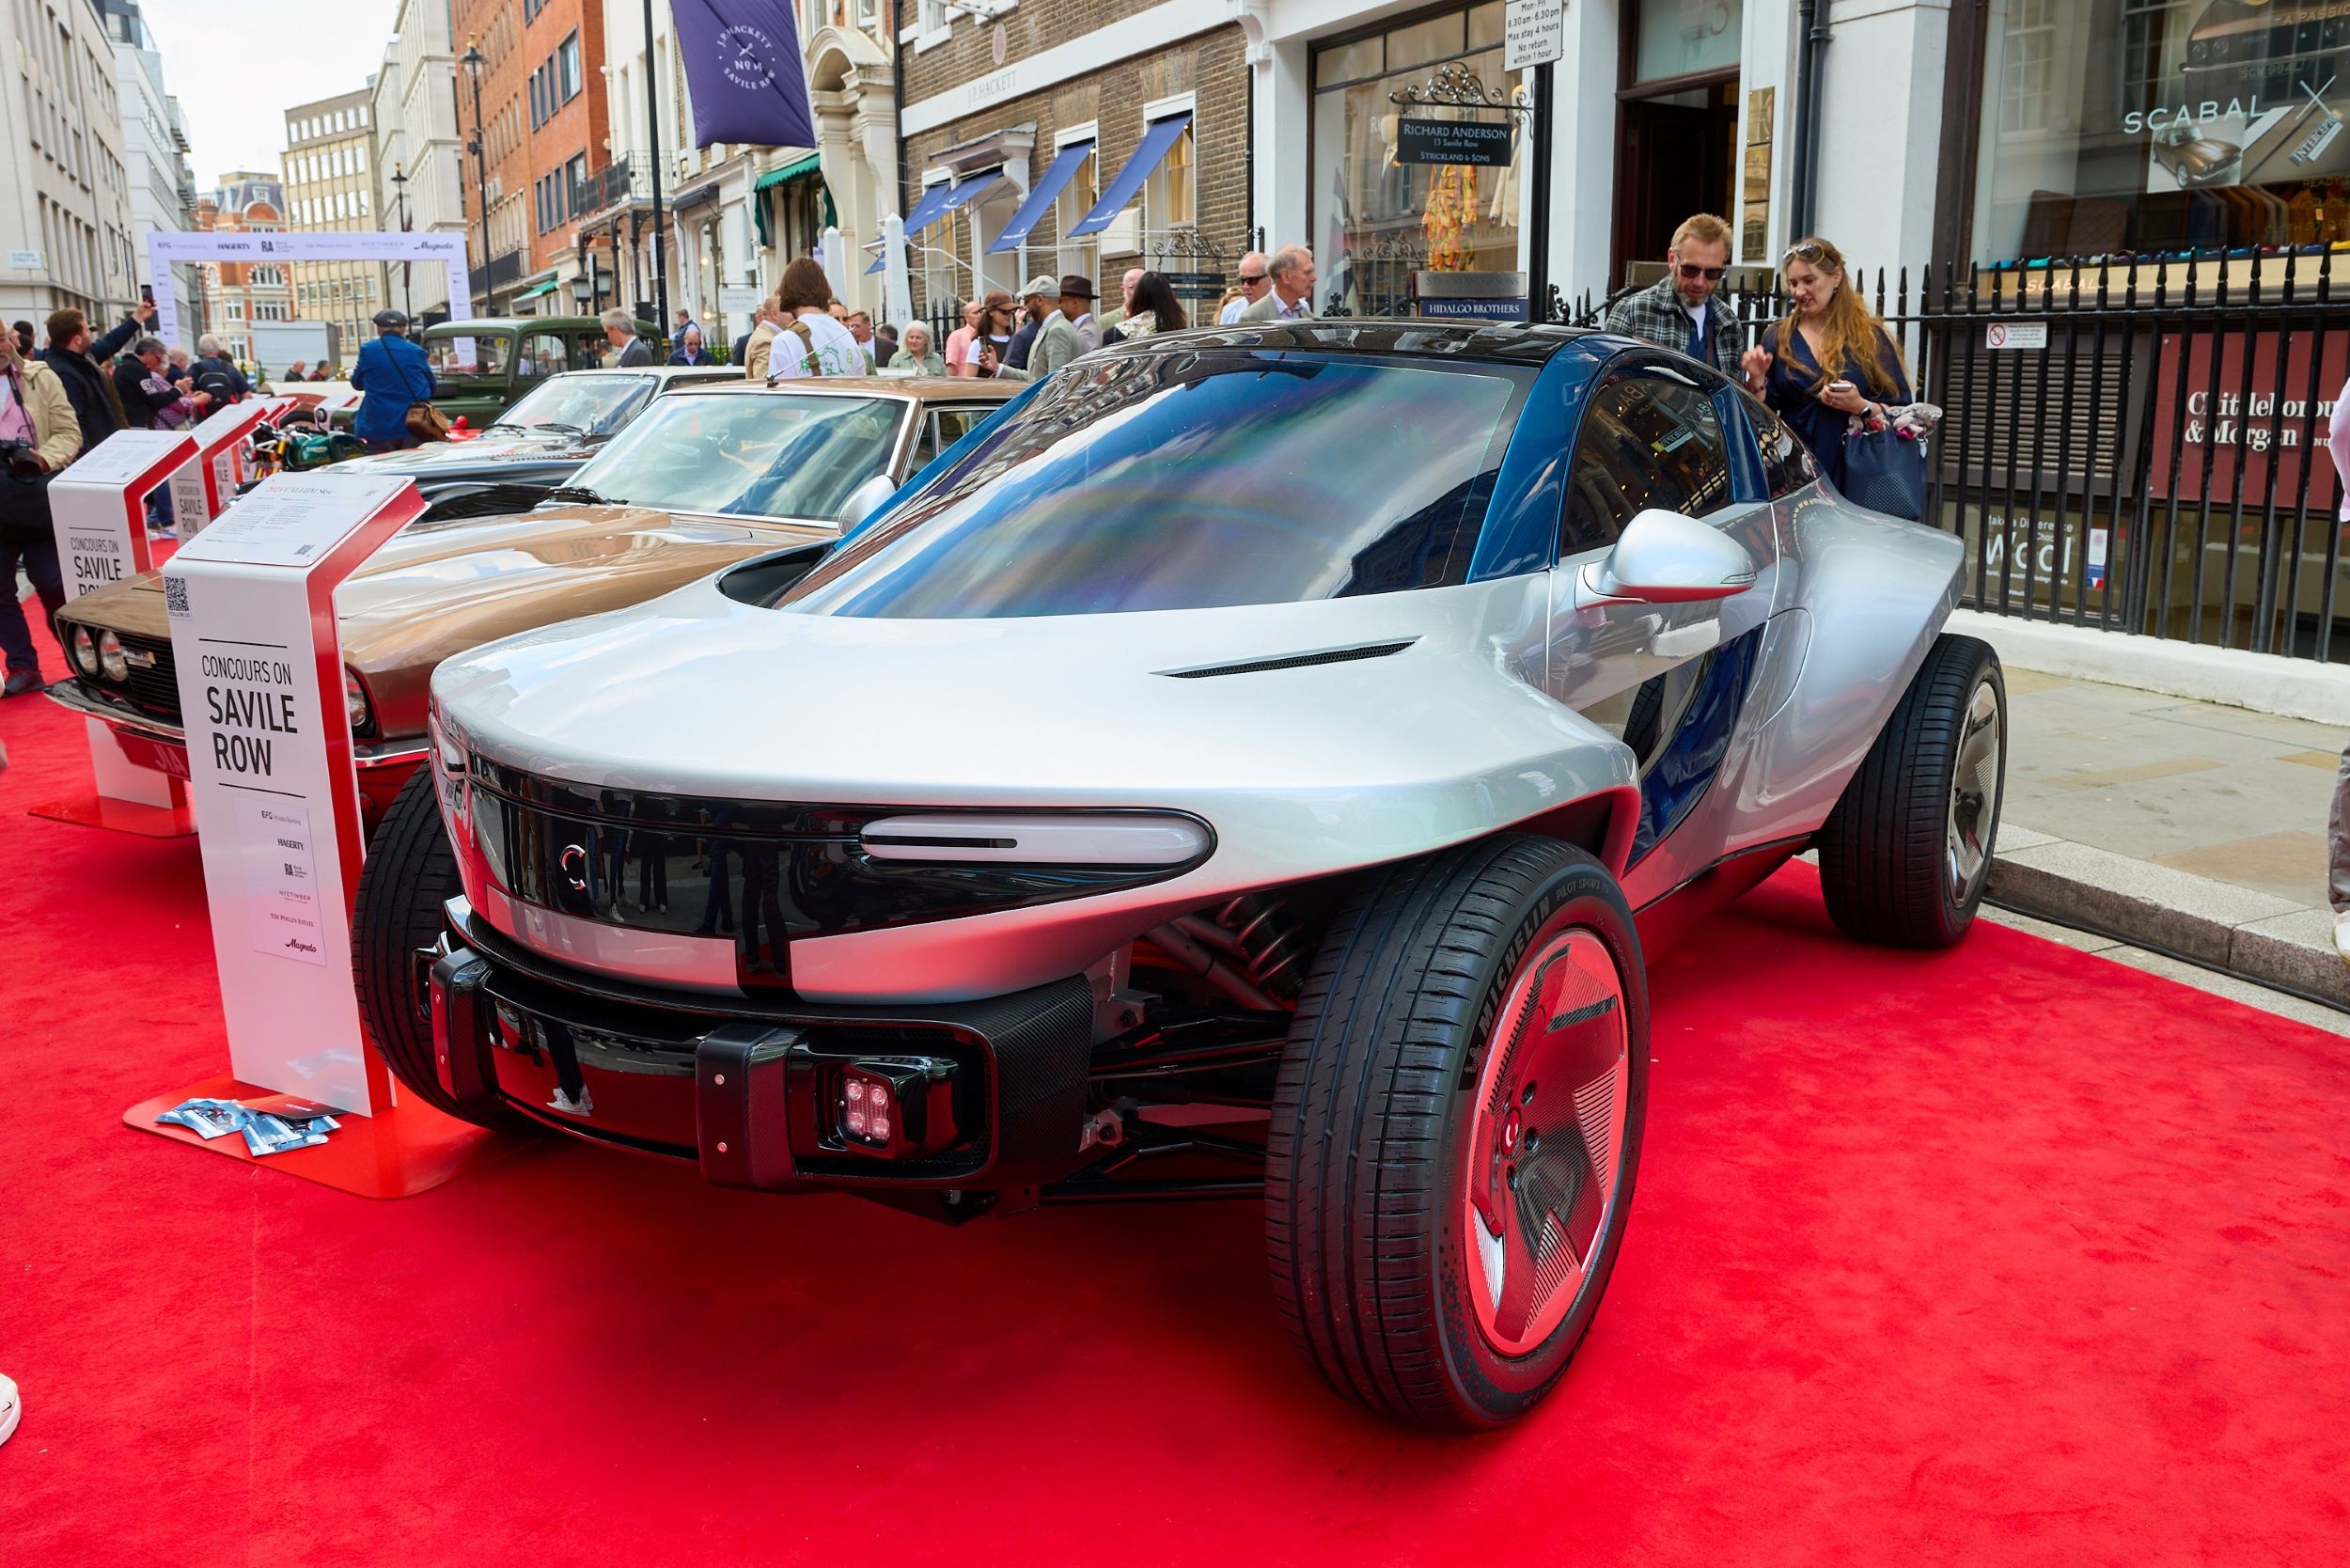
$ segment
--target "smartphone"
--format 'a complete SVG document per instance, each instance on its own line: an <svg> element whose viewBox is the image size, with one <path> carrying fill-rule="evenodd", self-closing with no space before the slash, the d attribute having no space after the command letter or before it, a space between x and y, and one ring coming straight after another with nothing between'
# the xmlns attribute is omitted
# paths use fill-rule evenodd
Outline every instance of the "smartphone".
<svg viewBox="0 0 2350 1568"><path fill-rule="evenodd" d="M152 285L143 283L140 287L140 294L143 302L151 306L154 303L154 294Z"/></svg>
<svg viewBox="0 0 2350 1568"><path fill-rule="evenodd" d="M1826 391L1841 393L1849 393L1855 390L1855 384L1847 380L1838 380L1827 384Z"/></svg>

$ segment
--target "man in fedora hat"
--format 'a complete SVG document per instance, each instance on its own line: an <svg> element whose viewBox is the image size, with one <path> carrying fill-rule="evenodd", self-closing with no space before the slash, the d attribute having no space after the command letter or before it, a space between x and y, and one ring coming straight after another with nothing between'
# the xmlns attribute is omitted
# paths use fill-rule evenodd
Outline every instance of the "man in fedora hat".
<svg viewBox="0 0 2350 1568"><path fill-rule="evenodd" d="M1091 279L1081 274L1064 274L1059 281L1061 313L1069 321L1085 352L1089 353L1100 347L1104 328L1092 313L1097 292Z"/></svg>

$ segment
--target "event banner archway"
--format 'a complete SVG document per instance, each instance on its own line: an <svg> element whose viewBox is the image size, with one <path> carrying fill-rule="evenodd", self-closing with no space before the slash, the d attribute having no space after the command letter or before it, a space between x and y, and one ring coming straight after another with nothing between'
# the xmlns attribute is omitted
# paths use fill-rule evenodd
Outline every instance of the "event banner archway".
<svg viewBox="0 0 2350 1568"><path fill-rule="evenodd" d="M231 262L262 263L352 260L438 262L446 268L450 318L459 321L473 319L464 234L439 230L293 233L272 231L209 232L157 230L148 236L149 282L168 280L173 263ZM168 345L194 348L194 342L181 339L172 290L166 286L155 286L155 335Z"/></svg>

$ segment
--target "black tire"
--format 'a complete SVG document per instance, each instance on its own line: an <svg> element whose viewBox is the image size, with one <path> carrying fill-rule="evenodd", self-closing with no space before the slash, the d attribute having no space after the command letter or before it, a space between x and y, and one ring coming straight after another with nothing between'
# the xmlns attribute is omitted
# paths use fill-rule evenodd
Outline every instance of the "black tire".
<svg viewBox="0 0 2350 1568"><path fill-rule="evenodd" d="M1296 1349L1343 1398L1416 1424L1454 1430L1496 1427L1526 1412L1559 1380L1594 1316L1623 1234L1638 1157L1648 1069L1648 1003L1637 933L1615 879L1587 853L1551 840L1507 835L1384 869L1339 914L1315 961L1281 1065L1269 1130L1266 1212L1269 1262L1279 1308ZM1554 950L1563 933L1613 974L1621 1007L1621 1083L1609 1079L1621 1122L1611 1157L1590 1154L1581 1169L1606 1185L1574 1293L1553 1330L1531 1324L1516 1354L1496 1349L1470 1294L1491 1272L1472 1278L1472 1170L1483 1171L1488 1195L1504 1173L1515 1214L1528 1214L1516 1166L1501 1172L1499 1144L1471 1142L1490 1123L1478 1113L1509 1081L1480 1095L1488 1067L1504 1074L1528 1038L1520 1026L1499 1058L1487 1050L1528 964ZM1531 1083L1522 1146L1528 1191L1581 1191L1539 1184ZM1551 1130L1548 1161L1587 1147L1573 1115ZM1523 1054L1534 1062L1571 1015L1559 1014ZM1541 978L1516 1016L1540 1015ZM1572 1080L1544 1105L1581 1104Z"/></svg>
<svg viewBox="0 0 2350 1568"><path fill-rule="evenodd" d="M1988 879L2003 793L2007 712L2002 671L1994 649L1978 639L1945 633L1937 640L1817 837L1818 856L1825 904L1838 928L1856 939L1923 950L1950 947L1961 939L1974 921ZM1992 755L1983 766L1985 701Z"/></svg>
<svg viewBox="0 0 2350 1568"><path fill-rule="evenodd" d="M403 1089L438 1109L486 1127L517 1132L535 1130L528 1119L508 1110L461 1107L442 1088L436 1072L425 980L416 954L432 947L442 929L443 905L462 892L456 858L445 832L430 765L420 765L398 792L372 836L358 886L352 926L352 965L360 1016L367 1033Z"/></svg>

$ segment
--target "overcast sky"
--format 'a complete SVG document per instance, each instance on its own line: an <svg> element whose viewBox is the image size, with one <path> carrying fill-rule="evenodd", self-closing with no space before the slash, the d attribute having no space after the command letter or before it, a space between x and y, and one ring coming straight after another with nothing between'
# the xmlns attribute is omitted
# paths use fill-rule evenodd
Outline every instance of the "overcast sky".
<svg viewBox="0 0 2350 1568"><path fill-rule="evenodd" d="M284 144L283 110L292 105L357 89L380 68L396 9L396 0L141 0L141 8L163 58L166 89L181 101L192 148L191 163L199 191L214 189L223 174L238 168L277 173Z"/></svg>

